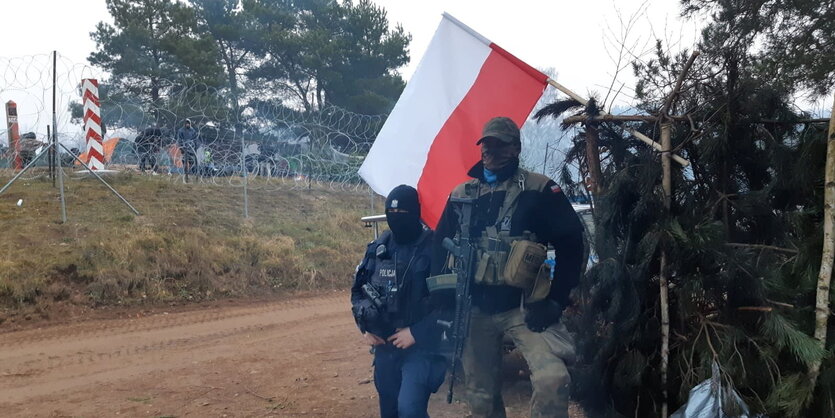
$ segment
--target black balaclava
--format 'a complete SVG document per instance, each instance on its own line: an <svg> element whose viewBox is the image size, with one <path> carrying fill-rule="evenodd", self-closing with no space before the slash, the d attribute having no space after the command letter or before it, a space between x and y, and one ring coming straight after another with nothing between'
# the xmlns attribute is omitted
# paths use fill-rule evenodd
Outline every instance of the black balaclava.
<svg viewBox="0 0 835 418"><path fill-rule="evenodd" d="M417 191L413 187L406 185L400 185L393 189L389 194L386 200L386 216L389 227L393 234L396 243L401 244L406 244L414 242L422 234L423 227L420 221L420 205Z"/></svg>

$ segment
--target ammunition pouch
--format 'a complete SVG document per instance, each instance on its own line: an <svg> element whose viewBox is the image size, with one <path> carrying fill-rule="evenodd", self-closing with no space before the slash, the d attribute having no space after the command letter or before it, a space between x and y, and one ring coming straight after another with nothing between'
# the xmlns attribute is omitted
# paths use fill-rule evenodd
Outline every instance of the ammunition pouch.
<svg viewBox="0 0 835 418"><path fill-rule="evenodd" d="M543 245L536 242L532 233L526 233L522 236L511 236L506 232L497 232L495 227L487 227L479 242L478 261L474 282L485 285L505 285L525 289L533 288L542 269L543 264L547 257L547 248ZM550 278L545 271L546 277Z"/></svg>
<svg viewBox="0 0 835 418"><path fill-rule="evenodd" d="M544 263L547 257L547 248L543 245L533 241L527 240L517 240L512 243L503 272L505 283L511 286L526 289L533 288L540 273L544 271Z"/></svg>
<svg viewBox="0 0 835 418"><path fill-rule="evenodd" d="M430 293L434 293L439 291L448 290L455 290L457 282L457 274L453 273L449 274L445 274L427 277L426 280L427 287Z"/></svg>
<svg viewBox="0 0 835 418"><path fill-rule="evenodd" d="M504 272L512 242L521 237L510 237L508 233L504 231L498 233L495 227L487 227L480 238L477 242L477 263L475 271L474 282L483 285L501 285L508 284L505 280Z"/></svg>

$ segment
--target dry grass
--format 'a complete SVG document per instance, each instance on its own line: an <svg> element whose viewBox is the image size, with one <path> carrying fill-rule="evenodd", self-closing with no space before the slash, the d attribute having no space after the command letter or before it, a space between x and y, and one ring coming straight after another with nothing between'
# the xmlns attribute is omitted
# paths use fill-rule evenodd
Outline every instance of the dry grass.
<svg viewBox="0 0 835 418"><path fill-rule="evenodd" d="M354 268L372 234L358 220L368 213L368 196L355 193L334 192L324 189L275 191L260 187L249 191L250 219L243 220L240 187L176 183L164 178L122 174L108 179L143 215L135 216L93 178L67 181L68 223L59 224L60 210L57 191L48 179L20 181L0 197L0 309L8 313L22 307L60 302L91 305L137 304L259 295L282 291L348 287ZM15 206L19 198L25 200L22 207Z"/></svg>

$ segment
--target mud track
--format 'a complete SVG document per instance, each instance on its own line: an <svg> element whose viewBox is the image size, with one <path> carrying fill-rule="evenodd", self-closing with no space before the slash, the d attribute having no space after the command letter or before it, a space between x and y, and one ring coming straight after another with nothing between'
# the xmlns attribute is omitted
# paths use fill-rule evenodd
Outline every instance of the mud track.
<svg viewBox="0 0 835 418"><path fill-rule="evenodd" d="M0 333L0 411L2 416L217 416L221 417L260 416L372 417L377 415L377 402L372 379L371 356L361 340L351 318L347 293L339 292L320 297L228 307L216 307L176 313L162 313L131 319L101 319L29 330ZM467 415L462 404L445 405L442 393L433 397L430 413L434 417L458 417ZM525 382L508 396L509 414L520 417L525 410Z"/></svg>

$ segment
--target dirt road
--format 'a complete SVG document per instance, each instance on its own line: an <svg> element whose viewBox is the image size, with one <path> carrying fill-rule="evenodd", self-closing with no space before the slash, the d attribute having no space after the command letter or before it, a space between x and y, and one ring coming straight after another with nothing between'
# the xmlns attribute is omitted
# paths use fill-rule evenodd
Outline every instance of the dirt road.
<svg viewBox="0 0 835 418"><path fill-rule="evenodd" d="M189 416L248 417L274 416L371 417L377 414L377 402L371 376L371 355L361 341L351 318L347 293L339 292L317 297L230 307L212 307L177 313L160 312L139 318L96 320L0 334L0 416L110 416ZM430 413L435 417L458 417L467 415L462 404L445 405L440 394L433 397ZM511 415L518 416L524 411L525 383L517 383L508 400Z"/></svg>

